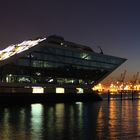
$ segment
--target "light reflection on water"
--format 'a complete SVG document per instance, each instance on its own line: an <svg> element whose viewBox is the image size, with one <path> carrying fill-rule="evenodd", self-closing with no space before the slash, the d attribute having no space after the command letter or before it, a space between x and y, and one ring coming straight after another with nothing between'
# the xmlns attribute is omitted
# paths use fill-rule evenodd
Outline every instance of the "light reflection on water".
<svg viewBox="0 0 140 140"><path fill-rule="evenodd" d="M133 91L133 95L132 94L132 92L127 92L129 93L126 92L124 93L122 93L122 99L132 99L132 97L132 95L135 100L136 99L140 99L140 93L139 92L135 92L135 94ZM121 97L121 93L110 93L110 99L113 100L118 100L119 99L120 101ZM101 97L105 100L109 99L108 98L108 93L99 93Z"/></svg>
<svg viewBox="0 0 140 140"><path fill-rule="evenodd" d="M140 101L138 100L133 101L129 100L124 100L126 101L111 101L111 102L107 104L107 102L105 103L103 103L102 107L100 109L97 122L97 127L98 135L99 139L105 139L103 138L110 139L129 139L131 140L140 139Z"/></svg>
<svg viewBox="0 0 140 140"><path fill-rule="evenodd" d="M127 100L123 101L110 101L109 103L106 101L101 102L85 103L78 102L74 103L70 103L64 104L65 103L51 104L42 105L40 104L34 104L26 106L0 106L0 140L64 140L92 140L96 139L102 140L106 139L111 140L122 139L126 139L130 140L134 139L140 139L140 100L130 101L132 100Z"/></svg>

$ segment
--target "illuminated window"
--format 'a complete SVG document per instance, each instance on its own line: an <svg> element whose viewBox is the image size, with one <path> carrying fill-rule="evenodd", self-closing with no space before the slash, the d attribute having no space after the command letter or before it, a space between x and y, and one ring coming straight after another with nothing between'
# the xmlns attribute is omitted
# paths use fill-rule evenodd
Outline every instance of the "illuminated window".
<svg viewBox="0 0 140 140"><path fill-rule="evenodd" d="M64 88L56 88L56 93L65 93L65 92Z"/></svg>
<svg viewBox="0 0 140 140"><path fill-rule="evenodd" d="M44 93L44 88L40 87L32 87L32 93Z"/></svg>
<svg viewBox="0 0 140 140"><path fill-rule="evenodd" d="M14 82L14 78L12 74L8 74L6 77L6 82Z"/></svg>
<svg viewBox="0 0 140 140"><path fill-rule="evenodd" d="M82 53L81 56L82 59L86 59L87 60L91 59L91 56L90 55L86 53Z"/></svg>
<svg viewBox="0 0 140 140"><path fill-rule="evenodd" d="M0 50L0 60L4 60L14 55L22 52L36 45L39 45L37 44L47 39L45 38L41 39L33 40L23 41L23 42L19 44L11 45L8 47L2 50Z"/></svg>
<svg viewBox="0 0 140 140"><path fill-rule="evenodd" d="M54 79L49 79L48 82L50 83L54 81Z"/></svg>
<svg viewBox="0 0 140 140"><path fill-rule="evenodd" d="M63 78L58 78L57 81L58 83L63 84L65 81L65 79Z"/></svg>
<svg viewBox="0 0 140 140"><path fill-rule="evenodd" d="M19 77L19 80L17 81L22 82L28 83L31 82L29 78L30 77Z"/></svg>
<svg viewBox="0 0 140 140"><path fill-rule="evenodd" d="M81 88L75 88L77 89L77 93L84 93L84 90Z"/></svg>
<svg viewBox="0 0 140 140"><path fill-rule="evenodd" d="M60 43L62 47L64 44L63 42Z"/></svg>

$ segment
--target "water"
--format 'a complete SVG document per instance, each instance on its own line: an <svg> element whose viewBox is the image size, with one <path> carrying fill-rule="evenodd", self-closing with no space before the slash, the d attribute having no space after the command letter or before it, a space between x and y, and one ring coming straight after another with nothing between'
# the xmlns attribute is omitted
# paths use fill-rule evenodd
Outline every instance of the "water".
<svg viewBox="0 0 140 140"><path fill-rule="evenodd" d="M133 95L132 92L124 92L126 93L122 93L122 97L121 97L121 93L110 93L110 100L120 100L122 98L123 99L133 99L131 98L136 99L140 99L140 93L138 92L133 92ZM108 98L108 94L106 93L100 93L100 96L105 100L109 99Z"/></svg>
<svg viewBox="0 0 140 140"><path fill-rule="evenodd" d="M127 100L120 101L113 100L108 103L107 101L99 102L83 103L79 102L66 104L62 103L41 105L42 104L35 104L24 106L0 106L0 140L122 140L126 140L124 139L131 140L135 140L140 139L140 100L133 100L135 101Z"/></svg>

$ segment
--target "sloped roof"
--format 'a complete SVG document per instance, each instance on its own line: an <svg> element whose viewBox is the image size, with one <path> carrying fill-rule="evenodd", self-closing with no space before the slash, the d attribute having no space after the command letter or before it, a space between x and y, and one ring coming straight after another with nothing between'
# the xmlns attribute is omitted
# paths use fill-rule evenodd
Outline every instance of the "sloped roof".
<svg viewBox="0 0 140 140"><path fill-rule="evenodd" d="M2 50L0 50L0 61L4 60L16 54L18 54L24 51L29 49L34 46L39 44L41 42L47 39L45 38L38 38L40 39L30 40L24 41L21 43L13 45L11 45L6 48Z"/></svg>

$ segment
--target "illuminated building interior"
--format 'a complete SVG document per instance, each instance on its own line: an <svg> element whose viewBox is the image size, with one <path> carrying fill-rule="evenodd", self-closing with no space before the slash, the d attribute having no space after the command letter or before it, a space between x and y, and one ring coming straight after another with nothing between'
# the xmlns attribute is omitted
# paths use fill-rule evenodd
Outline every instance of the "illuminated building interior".
<svg viewBox="0 0 140 140"><path fill-rule="evenodd" d="M22 43L8 46L6 49L0 51L0 61L4 60L14 55L22 52L29 49L34 46L38 44L40 42L46 39L44 37L43 39L39 39L33 40L23 41Z"/></svg>
<svg viewBox="0 0 140 140"><path fill-rule="evenodd" d="M55 87L72 86L76 88L83 88L88 86L91 87L97 84L107 76L127 59L106 55L94 52L91 48L86 46L66 41L65 41L63 37L55 36L50 36L46 38L25 41L21 43L15 45L11 45L5 49L0 51L0 82L9 84L14 83L18 83L26 85L30 84L35 85L41 84L45 87L44 85L55 85ZM33 88L33 93L40 89L37 89ZM78 92L83 92L82 89L78 89Z"/></svg>

